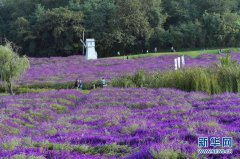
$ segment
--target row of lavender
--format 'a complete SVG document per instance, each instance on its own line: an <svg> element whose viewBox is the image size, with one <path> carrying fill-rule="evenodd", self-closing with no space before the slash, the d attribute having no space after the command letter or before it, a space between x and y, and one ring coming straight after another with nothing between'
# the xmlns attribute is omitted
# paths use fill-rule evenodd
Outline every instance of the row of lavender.
<svg viewBox="0 0 240 159"><path fill-rule="evenodd" d="M214 96L196 92L188 93L171 89L122 89L108 88L101 90L96 90L87 95L83 95L79 92L74 90L65 90L36 94L24 94L17 96L12 96L0 97L0 118L1 122L0 127L0 156L9 158L12 157L21 157L34 156L40 158L112 158L129 158L133 159L144 158L164 158L171 156L180 156L184 158L200 158L197 153L197 147L198 137L204 136L209 137L233 137L234 142L232 155L224 156L214 156L220 158L240 158L240 94L226 94Z"/></svg>
<svg viewBox="0 0 240 159"><path fill-rule="evenodd" d="M63 57L41 58L30 58L31 68L18 83L23 84L33 84L47 82L52 82L57 83L73 81L78 78L84 81L92 81L97 80L103 77L108 79L119 76L134 73L140 69L143 69L147 71L161 71L170 69L174 70L174 60L177 56L170 56L150 57L126 60L109 58L105 59L101 59L94 61L86 61L80 56L73 56L69 57ZM195 66L206 66L212 63L217 61L217 55L204 54L200 57L196 59L190 57L186 57L186 65L190 67ZM240 60L240 54L233 54L233 59Z"/></svg>

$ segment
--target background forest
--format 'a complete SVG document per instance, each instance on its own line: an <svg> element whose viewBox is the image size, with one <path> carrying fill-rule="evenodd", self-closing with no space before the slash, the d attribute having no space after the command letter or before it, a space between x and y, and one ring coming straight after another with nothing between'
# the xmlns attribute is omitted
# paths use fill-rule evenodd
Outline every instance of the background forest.
<svg viewBox="0 0 240 159"><path fill-rule="evenodd" d="M20 52L32 57L65 56L77 54L82 54L82 45L80 42L83 30L87 38L95 38L97 42L97 49L99 57L116 56L118 51L125 53L153 51L156 46L159 50L170 49L171 45L178 49L187 49L221 47L234 47L239 46L240 36L240 13L239 15L240 4L240 0L139 0L16 0L0 0L0 43L3 43L5 38L15 43L22 48Z"/></svg>

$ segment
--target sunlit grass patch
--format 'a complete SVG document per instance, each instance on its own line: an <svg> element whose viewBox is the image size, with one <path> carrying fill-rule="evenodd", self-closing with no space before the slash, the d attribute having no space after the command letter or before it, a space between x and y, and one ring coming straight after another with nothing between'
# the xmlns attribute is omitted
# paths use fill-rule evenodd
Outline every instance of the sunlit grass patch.
<svg viewBox="0 0 240 159"><path fill-rule="evenodd" d="M102 118L99 116L90 116L86 117L82 120L85 122L91 122L98 121Z"/></svg>
<svg viewBox="0 0 240 159"><path fill-rule="evenodd" d="M207 126L215 128L220 126L219 125L218 123L214 121L211 121L207 123Z"/></svg>
<svg viewBox="0 0 240 159"><path fill-rule="evenodd" d="M81 90L80 92L84 94L85 95L89 94L91 91L89 90Z"/></svg>
<svg viewBox="0 0 240 159"><path fill-rule="evenodd" d="M14 118L16 119L13 119L14 122L25 127L30 129L34 129L35 127L35 125L27 122L20 119Z"/></svg>
<svg viewBox="0 0 240 159"><path fill-rule="evenodd" d="M43 88L29 88L25 87L27 88L23 87L18 87L20 88L17 88L16 92L17 94L26 93L36 93L47 92L52 91L55 89Z"/></svg>
<svg viewBox="0 0 240 159"><path fill-rule="evenodd" d="M43 156L36 156L38 157L31 155L32 156L28 156L24 154L17 154L13 156L12 159L45 159L45 157Z"/></svg>
<svg viewBox="0 0 240 159"><path fill-rule="evenodd" d="M52 128L48 130L45 130L46 134L49 135L55 135L57 133L57 129L53 128Z"/></svg>
<svg viewBox="0 0 240 159"><path fill-rule="evenodd" d="M0 145L1 148L5 150L13 150L18 146L20 145L20 141L22 140L16 138L14 139L12 139L1 144Z"/></svg>
<svg viewBox="0 0 240 159"><path fill-rule="evenodd" d="M68 95L69 98L76 101L78 97L72 94Z"/></svg>
<svg viewBox="0 0 240 159"><path fill-rule="evenodd" d="M74 103L68 100L63 98L59 98L58 100L57 98L57 102L64 105L70 106L74 106Z"/></svg>
<svg viewBox="0 0 240 159"><path fill-rule="evenodd" d="M52 104L51 106L55 111L56 109L57 113L66 113L68 110L69 109L65 106L57 104Z"/></svg>
<svg viewBox="0 0 240 159"><path fill-rule="evenodd" d="M136 124L132 124L134 125L126 126L122 127L121 133L126 134L133 134L139 127L140 126Z"/></svg>
<svg viewBox="0 0 240 159"><path fill-rule="evenodd" d="M20 130L17 128L12 127L10 126L4 125L0 123L0 129L1 133L15 135L19 135L20 134Z"/></svg>
<svg viewBox="0 0 240 159"><path fill-rule="evenodd" d="M156 104L151 102L146 102L144 103L140 102L138 103L134 103L127 107L134 109L145 109L154 107Z"/></svg>
<svg viewBox="0 0 240 159"><path fill-rule="evenodd" d="M172 150L163 150L157 151L152 149L151 152L152 155L154 159L187 159L187 156L184 154L183 153Z"/></svg>
<svg viewBox="0 0 240 159"><path fill-rule="evenodd" d="M40 111L40 112L33 111L29 111L29 115L33 118L35 119L33 120L42 121L46 121L50 118L45 114L43 114L45 113Z"/></svg>
<svg viewBox="0 0 240 159"><path fill-rule="evenodd" d="M59 143L53 143L48 141L40 142L35 142L30 139L29 138L26 142L31 143L27 145L29 146L27 147L32 146L32 148L41 148L49 150L60 151L66 151L77 152L81 154L88 154L95 155L99 154L107 156L119 156L117 157L126 156L129 152L130 154L131 149L129 146L125 145L120 145L113 143L114 144L109 144L98 146L92 146L83 144L79 145L75 145ZM5 145L5 147L9 149L10 148L12 149L19 145L14 142L11 144Z"/></svg>

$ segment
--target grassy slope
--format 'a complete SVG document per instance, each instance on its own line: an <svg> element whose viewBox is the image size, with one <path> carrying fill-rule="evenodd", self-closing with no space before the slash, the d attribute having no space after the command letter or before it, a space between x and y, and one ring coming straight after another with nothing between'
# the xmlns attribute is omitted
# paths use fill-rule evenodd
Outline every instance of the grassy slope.
<svg viewBox="0 0 240 159"><path fill-rule="evenodd" d="M209 49L211 50L200 51L202 50L196 51L188 51L172 52L165 52L153 53L133 55L130 55L129 58L131 59L145 57L152 57L156 56L169 55L185 55L190 56L194 58L198 57L199 56L204 53L211 54L216 54L218 53L218 49ZM239 48L225 48L227 49L223 49L223 51L231 50L231 51L235 52L239 52L240 50ZM118 58L123 58L123 56L118 56L120 57L115 57Z"/></svg>

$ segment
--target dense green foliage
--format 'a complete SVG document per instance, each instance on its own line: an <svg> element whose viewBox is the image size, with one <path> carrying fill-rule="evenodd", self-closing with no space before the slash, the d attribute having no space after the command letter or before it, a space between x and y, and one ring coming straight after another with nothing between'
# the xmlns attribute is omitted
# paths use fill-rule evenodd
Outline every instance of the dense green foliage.
<svg viewBox="0 0 240 159"><path fill-rule="evenodd" d="M194 0L196 1L188 0L120 0L60 0L56 1L42 0L23 0L19 1L13 0L0 0L0 42L6 38L12 41L22 48L21 52L31 56L65 56L75 54L81 54L82 47L80 40L84 30L87 38L96 38L99 56L113 56L119 51L122 53L154 51L154 48L163 49L168 49L173 45L176 49L193 48L224 47L232 47L239 46L240 34L240 19L239 10L240 2L237 0Z"/></svg>
<svg viewBox="0 0 240 159"><path fill-rule="evenodd" d="M174 88L183 90L188 91L201 91L206 92L212 94L216 94L226 92L240 92L240 65L231 60L231 56L227 56L219 59L220 64L216 65L212 67L205 67L201 68L199 67L193 68L183 69L176 71L169 71L150 74L143 71L139 71L133 76L126 76L112 80L112 85L115 87L122 87L126 88L131 87L137 87L160 88Z"/></svg>
<svg viewBox="0 0 240 159"><path fill-rule="evenodd" d="M1 80L6 86L7 87L10 94L13 94L13 87L12 87L14 80L18 79L27 68L29 68L29 61L27 57L26 56L22 57L18 57L20 56L16 53L15 52L11 44L12 43L8 43L4 46L0 45L0 82Z"/></svg>

